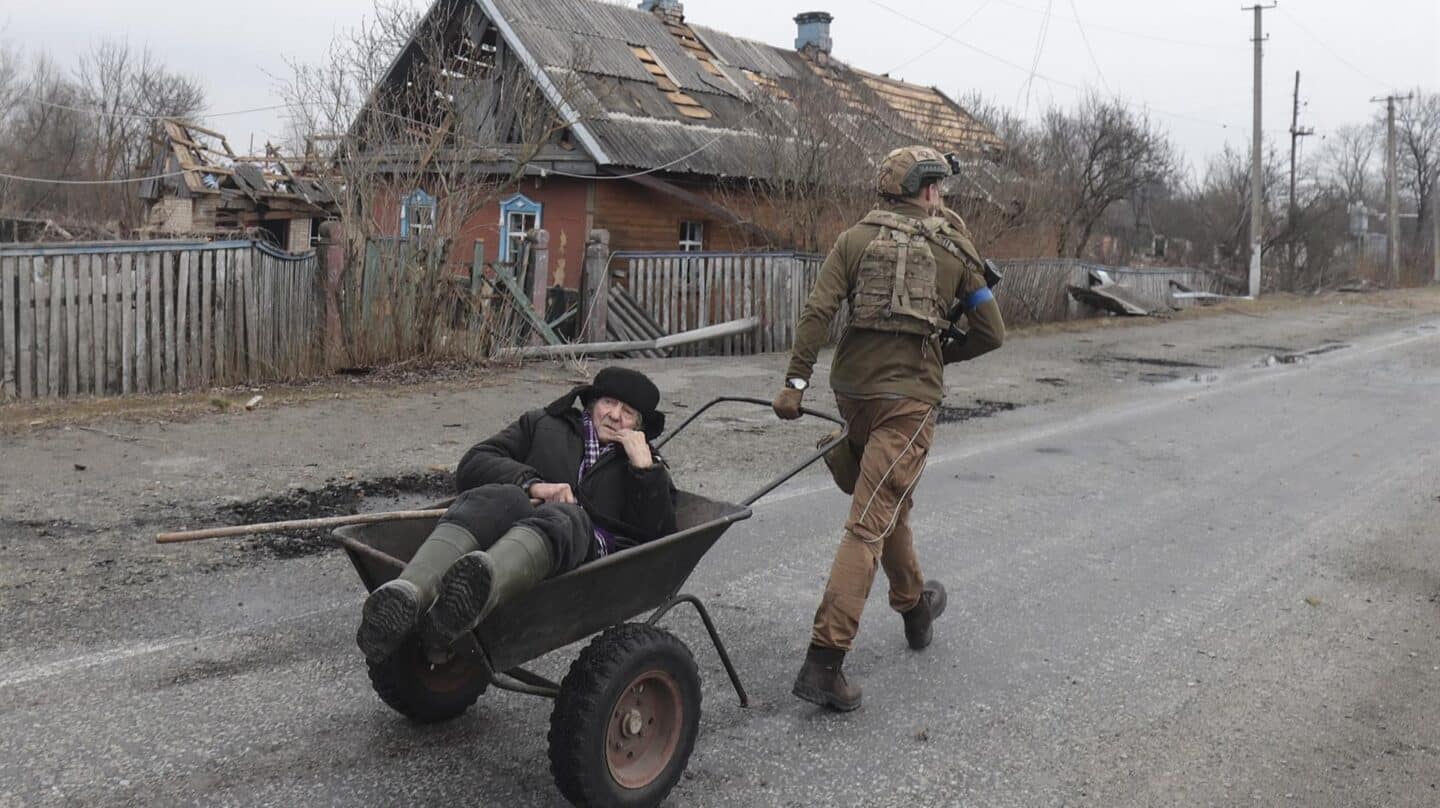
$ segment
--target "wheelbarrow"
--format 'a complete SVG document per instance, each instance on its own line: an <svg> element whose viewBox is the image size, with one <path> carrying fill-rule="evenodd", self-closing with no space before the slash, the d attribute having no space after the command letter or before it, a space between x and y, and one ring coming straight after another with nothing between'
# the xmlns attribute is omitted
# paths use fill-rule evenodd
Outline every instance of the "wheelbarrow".
<svg viewBox="0 0 1440 808"><path fill-rule="evenodd" d="M440 722L460 716L490 687L553 699L548 740L551 771L560 792L573 804L587 806L652 806L661 803L682 775L694 747L700 719L700 676L692 653L682 640L657 624L675 607L687 603L696 610L743 707L750 701L711 616L699 598L680 591L696 565L731 525L752 516L751 504L800 472L848 437L843 422L833 415L806 409L801 412L841 425L839 434L736 505L681 490L677 495L677 533L603 558L543 582L495 610L446 654L438 656L416 637L383 662L368 663L373 689L387 705L418 723ZM439 520L427 519L345 526L333 532L370 591L397 576ZM559 684L523 668L526 663L594 634ZM771 406L761 399L726 396L708 402L655 444L660 448L718 403L736 402Z"/></svg>

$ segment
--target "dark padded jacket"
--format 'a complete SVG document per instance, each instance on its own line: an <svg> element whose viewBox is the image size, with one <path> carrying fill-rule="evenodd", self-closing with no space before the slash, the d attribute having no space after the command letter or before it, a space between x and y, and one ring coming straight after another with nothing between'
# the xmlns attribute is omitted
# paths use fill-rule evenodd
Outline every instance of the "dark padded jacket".
<svg viewBox="0 0 1440 808"><path fill-rule="evenodd" d="M604 454L581 481L576 479L585 448L581 412L574 404L583 388L577 388L545 408L527 412L501 432L467 450L455 473L458 492L491 483L523 485L533 481L570 484L578 501L596 525L614 533L620 550L676 532L675 489L662 457L652 447L655 463L648 469L635 469L620 446Z"/></svg>

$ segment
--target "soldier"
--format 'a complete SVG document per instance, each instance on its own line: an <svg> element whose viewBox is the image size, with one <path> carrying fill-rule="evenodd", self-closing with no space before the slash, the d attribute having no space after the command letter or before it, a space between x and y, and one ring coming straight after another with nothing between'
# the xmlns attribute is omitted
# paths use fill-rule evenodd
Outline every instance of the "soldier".
<svg viewBox="0 0 1440 808"><path fill-rule="evenodd" d="M860 707L861 687L847 682L842 669L846 653L851 649L878 564L886 569L891 607L901 614L908 645L917 651L930 645L932 623L947 605L943 585L923 579L908 522L913 490L923 470L933 436L936 408L943 397L943 365L975 358L1000 346L1005 332L1000 312L987 283L982 261L959 217L944 208L939 183L952 172L945 158L931 147L911 146L889 152L879 168L880 205L840 236L826 259L800 319L784 385L772 404L780 419L796 419L819 350L842 300L850 303L850 320L834 354L830 380L841 414L849 426L851 480L836 480L853 486L852 504L813 625L810 648L792 691L800 698L841 712ZM945 319L950 301L960 301L970 328L942 344L941 333L952 325Z"/></svg>

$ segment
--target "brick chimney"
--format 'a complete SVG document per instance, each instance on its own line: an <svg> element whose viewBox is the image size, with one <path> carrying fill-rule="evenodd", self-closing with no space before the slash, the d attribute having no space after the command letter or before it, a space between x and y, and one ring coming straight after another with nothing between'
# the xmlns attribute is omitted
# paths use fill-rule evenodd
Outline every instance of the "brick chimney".
<svg viewBox="0 0 1440 808"><path fill-rule="evenodd" d="M830 34L830 25L834 18L831 14L823 11L802 12L793 18L797 26L797 37L795 41L795 49L800 52L808 48L813 48L828 55L832 48L832 40Z"/></svg>
<svg viewBox="0 0 1440 808"><path fill-rule="evenodd" d="M677 0L642 0L637 7L641 10L652 12L664 19L672 19L677 22L683 22L684 18L683 11L683 4Z"/></svg>

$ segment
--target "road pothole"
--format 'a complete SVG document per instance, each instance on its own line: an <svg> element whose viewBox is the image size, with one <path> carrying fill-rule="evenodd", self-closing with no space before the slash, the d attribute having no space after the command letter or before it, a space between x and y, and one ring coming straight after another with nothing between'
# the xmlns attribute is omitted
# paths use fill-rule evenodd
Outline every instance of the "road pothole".
<svg viewBox="0 0 1440 808"><path fill-rule="evenodd" d="M1021 405L1011 402L978 399L973 406L964 407L946 406L939 406L937 418L938 423L953 423L960 422L993 416L998 413L1015 410Z"/></svg>
<svg viewBox="0 0 1440 808"><path fill-rule="evenodd" d="M347 515L360 512L412 508L454 495L453 477L449 472L431 471L359 480L336 480L314 489L299 487L280 493L225 506L217 514L225 524L246 524ZM306 529L274 534L260 534L242 545L245 551L270 558L298 558L325 552L336 546L329 539L330 529Z"/></svg>

